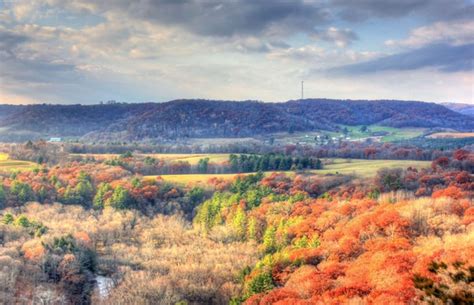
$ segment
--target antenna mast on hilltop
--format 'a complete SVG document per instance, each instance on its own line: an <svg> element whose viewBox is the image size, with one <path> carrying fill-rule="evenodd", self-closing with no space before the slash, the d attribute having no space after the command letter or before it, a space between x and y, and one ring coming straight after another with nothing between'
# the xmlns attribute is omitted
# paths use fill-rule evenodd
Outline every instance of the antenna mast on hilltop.
<svg viewBox="0 0 474 305"><path fill-rule="evenodd" d="M304 99L304 81L301 81L301 99Z"/></svg>

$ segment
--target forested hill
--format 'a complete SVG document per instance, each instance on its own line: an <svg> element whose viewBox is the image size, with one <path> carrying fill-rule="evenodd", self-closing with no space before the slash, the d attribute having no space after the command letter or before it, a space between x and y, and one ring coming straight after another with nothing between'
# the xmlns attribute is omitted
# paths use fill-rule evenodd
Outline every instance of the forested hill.
<svg viewBox="0 0 474 305"><path fill-rule="evenodd" d="M93 141L102 140L112 141L120 140L169 139L192 137L245 137L280 132L322 130L334 130L338 124L353 125L364 125L377 124L395 127L439 127L456 129L462 131L474 131L474 118L453 111L439 104L419 102L386 100L364 101L317 99L292 100L285 103L266 103L251 101L176 100L164 103L149 103L125 104L121 103L92 105L32 105L18 106L0 105L0 140L19 141L51 137L77 137Z"/></svg>

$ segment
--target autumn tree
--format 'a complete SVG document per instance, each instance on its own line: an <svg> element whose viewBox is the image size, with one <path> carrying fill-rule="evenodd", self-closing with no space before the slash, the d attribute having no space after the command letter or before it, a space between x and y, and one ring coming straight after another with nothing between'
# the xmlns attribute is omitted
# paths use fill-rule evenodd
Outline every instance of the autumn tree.
<svg viewBox="0 0 474 305"><path fill-rule="evenodd" d="M232 225L236 233L239 238L244 239L246 234L247 222L247 217L244 211L241 207L239 207L236 212L234 217L232 221Z"/></svg>
<svg viewBox="0 0 474 305"><path fill-rule="evenodd" d="M269 226L265 231L264 235L263 236L263 243L264 251L268 253L272 253L272 252L276 251L277 244L276 241L276 228L273 226Z"/></svg>

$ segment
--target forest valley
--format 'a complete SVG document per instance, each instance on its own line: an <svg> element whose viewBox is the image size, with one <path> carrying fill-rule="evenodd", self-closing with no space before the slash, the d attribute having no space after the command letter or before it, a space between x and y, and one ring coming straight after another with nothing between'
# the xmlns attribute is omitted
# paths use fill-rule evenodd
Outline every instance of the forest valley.
<svg viewBox="0 0 474 305"><path fill-rule="evenodd" d="M7 304L233 304L474 304L474 153L467 149L440 150L402 148L388 144L315 151L297 147L257 153L239 152L218 163L204 157L195 162L172 162L144 154L125 152L105 158L74 154L58 146L32 142L25 144L1 147L12 159L38 162L31 170L0 172L0 299ZM431 160L431 167L380 168L373 177L336 174L314 174L311 170L325 168L320 158L341 157L355 153L368 160L385 158ZM230 180L210 175L206 183L184 184L165 181L160 175L171 173L236 173Z"/></svg>

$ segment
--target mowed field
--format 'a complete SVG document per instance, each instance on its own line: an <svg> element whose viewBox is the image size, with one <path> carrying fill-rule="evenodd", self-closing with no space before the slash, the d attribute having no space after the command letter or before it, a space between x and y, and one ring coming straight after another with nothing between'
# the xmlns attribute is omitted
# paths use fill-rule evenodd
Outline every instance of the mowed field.
<svg viewBox="0 0 474 305"><path fill-rule="evenodd" d="M182 174L172 175L150 176L145 176L145 179L155 179L159 177L165 181L168 182L187 185L188 184L203 184L207 183L209 179L213 178L217 178L225 180L229 180L233 179L236 175L247 175L251 173L245 173L243 174Z"/></svg>
<svg viewBox="0 0 474 305"><path fill-rule="evenodd" d="M454 139L467 138L474 137L474 132L437 132L439 133L435 133L428 136L428 138L440 139L445 138L456 138Z"/></svg>
<svg viewBox="0 0 474 305"><path fill-rule="evenodd" d="M36 167L38 165L32 162L16 160L10 160L7 154L3 153L0 153L0 172L5 172L20 171L31 170Z"/></svg>
<svg viewBox="0 0 474 305"><path fill-rule="evenodd" d="M196 165L200 159L209 158L209 162L217 163L221 163L227 161L230 154L137 154L138 156L151 157L158 159L162 159L168 161L176 161L174 162L182 161L186 161L190 163L190 165ZM71 156L79 156L84 158L91 157L97 160L107 160L116 158L120 156L119 154L71 154Z"/></svg>
<svg viewBox="0 0 474 305"><path fill-rule="evenodd" d="M320 174L334 174L353 175L361 177L370 177L375 176L378 170L382 168L406 168L410 167L419 168L427 168L431 166L431 161L398 160L370 160L348 159L323 159L323 169L319 170L312 170L313 173Z"/></svg>
<svg viewBox="0 0 474 305"><path fill-rule="evenodd" d="M430 161L395 160L367 160L345 159L323 159L324 169L307 171L311 173L323 175L330 174L353 175L362 178L367 178L374 177L379 169L384 168L406 168L410 167L419 168L426 168L432 165ZM160 177L165 181L181 184L205 184L209 179L214 177L229 180L233 178L239 174L182 174L178 175L146 176L151 179ZM296 172L286 171L285 174L290 175L294 175ZM269 175L273 172L267 172L266 175Z"/></svg>

